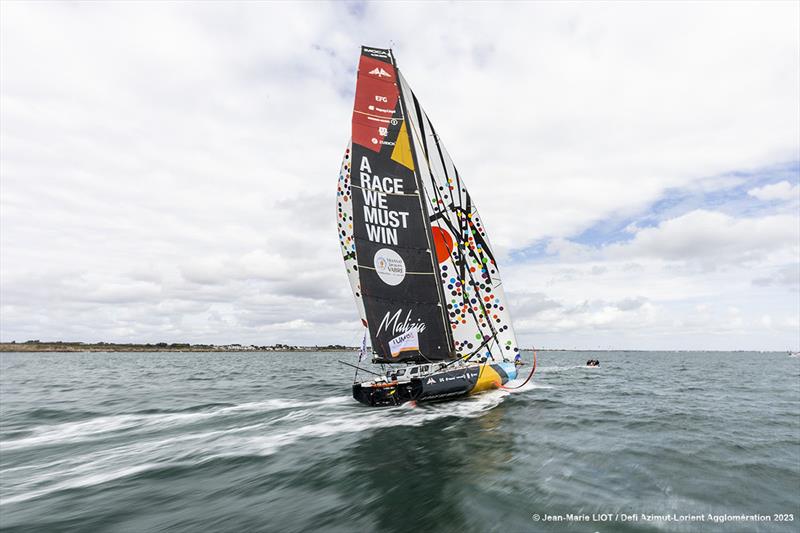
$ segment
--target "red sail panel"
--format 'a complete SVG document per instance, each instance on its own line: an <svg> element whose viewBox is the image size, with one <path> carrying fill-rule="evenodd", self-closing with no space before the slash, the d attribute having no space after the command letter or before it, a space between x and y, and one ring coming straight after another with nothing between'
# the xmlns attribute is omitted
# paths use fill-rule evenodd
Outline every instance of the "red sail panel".
<svg viewBox="0 0 800 533"><path fill-rule="evenodd" d="M396 72L394 66L390 63L362 54L359 66L355 102L353 114L353 142L376 152L380 151L381 147L387 136L389 127L393 119L399 96L396 80Z"/></svg>

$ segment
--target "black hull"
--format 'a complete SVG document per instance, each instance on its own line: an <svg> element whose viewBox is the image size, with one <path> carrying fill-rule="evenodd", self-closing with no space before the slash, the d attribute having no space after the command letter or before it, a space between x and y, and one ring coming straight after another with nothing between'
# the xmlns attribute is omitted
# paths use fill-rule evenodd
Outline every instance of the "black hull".
<svg viewBox="0 0 800 533"><path fill-rule="evenodd" d="M361 403L372 407L393 406L408 402L416 399L420 394L418 389L411 383L405 384L383 387L371 387L358 384L353 384L353 397Z"/></svg>
<svg viewBox="0 0 800 533"><path fill-rule="evenodd" d="M353 384L353 397L361 403L372 407L391 406L399 405L410 401L423 402L443 401L460 398L472 394L501 387L512 377L516 377L516 371L513 364L489 364L485 365L454 369L400 383L362 384Z"/></svg>

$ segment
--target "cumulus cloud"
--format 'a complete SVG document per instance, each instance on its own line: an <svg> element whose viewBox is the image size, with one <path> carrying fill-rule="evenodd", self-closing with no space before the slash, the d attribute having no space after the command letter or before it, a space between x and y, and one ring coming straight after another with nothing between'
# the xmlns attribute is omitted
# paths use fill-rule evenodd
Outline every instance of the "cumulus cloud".
<svg viewBox="0 0 800 533"><path fill-rule="evenodd" d="M770 254L784 254L789 258L797 256L800 245L800 218L796 216L778 215L753 218L735 218L719 212L703 210L695 210L682 216L664 221L657 226L631 230L636 234L630 242L608 246L607 252L610 257L653 257L668 260L683 260L701 262L705 265L728 264L732 262L743 263L758 260Z"/></svg>
<svg viewBox="0 0 800 533"><path fill-rule="evenodd" d="M782 292L786 284L760 282L796 262L796 219L793 212L738 215L702 205L648 225L638 223L668 191L693 188L707 192L746 186L755 199L784 199L797 192L794 177L768 186L736 172L798 161L800 9L796 3L740 4L418 4L392 3L98 4L1 2L0 7L0 337L147 341L353 343L360 327L340 259L335 233L334 192L340 158L347 142L359 45L393 46L401 68L427 110L469 186L497 249L522 344L645 346L655 337L679 347L714 344L713 335L674 339L682 312L703 297L713 309L741 306L744 339L759 347L770 340L748 308L772 305L773 329L798 315L798 309ZM575 234L616 218L633 220L627 240L608 246L575 241ZM545 258L509 259L541 242Z"/></svg>
<svg viewBox="0 0 800 533"><path fill-rule="evenodd" d="M768 201L772 200L795 201L800 200L800 185L793 185L786 181L771 184L755 188L749 190L748 194L761 200Z"/></svg>
<svg viewBox="0 0 800 533"><path fill-rule="evenodd" d="M795 288L800 287L800 264L795 263L778 269L766 276L753 279L753 284L759 286L767 287L768 286L783 286L791 288Z"/></svg>

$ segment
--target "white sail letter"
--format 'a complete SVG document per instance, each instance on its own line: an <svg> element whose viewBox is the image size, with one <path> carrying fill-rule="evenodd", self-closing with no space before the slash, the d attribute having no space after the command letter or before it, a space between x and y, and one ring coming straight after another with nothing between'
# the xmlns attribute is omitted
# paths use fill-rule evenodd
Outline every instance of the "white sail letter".
<svg viewBox="0 0 800 533"><path fill-rule="evenodd" d="M370 173L372 172L369 162L366 156L363 156L361 162L360 167L360 171L366 171Z"/></svg>

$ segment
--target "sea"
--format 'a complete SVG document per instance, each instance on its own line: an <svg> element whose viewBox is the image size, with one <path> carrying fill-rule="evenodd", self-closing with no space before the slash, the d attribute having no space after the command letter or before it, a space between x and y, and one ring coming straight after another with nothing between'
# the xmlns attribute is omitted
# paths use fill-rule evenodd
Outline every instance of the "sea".
<svg viewBox="0 0 800 533"><path fill-rule="evenodd" d="M0 353L0 530L7 532L312 532L457 532L800 531L800 360L785 353L723 352L597 352L541 351L532 381L520 389L492 391L463 400L429 405L369 408L350 398L354 370L336 361L356 362L354 352L130 353ZM584 366L590 357L600 360L599 369Z"/></svg>

